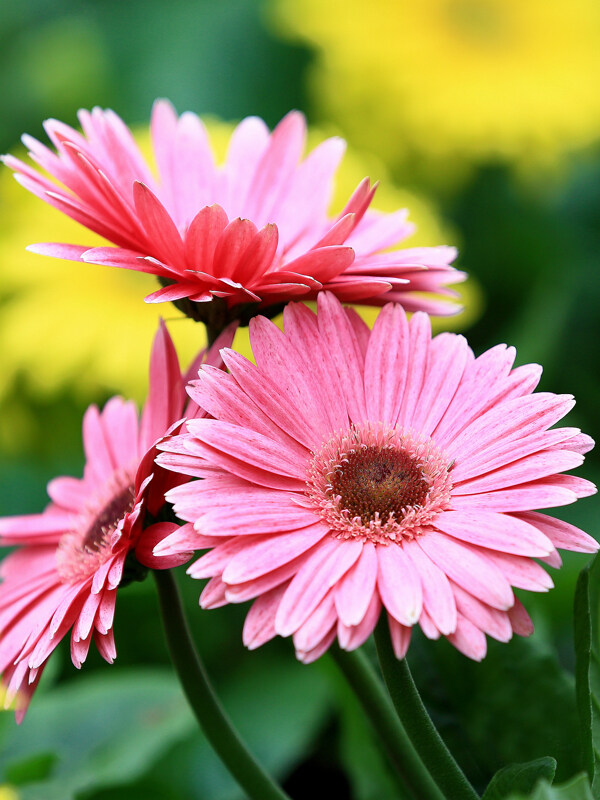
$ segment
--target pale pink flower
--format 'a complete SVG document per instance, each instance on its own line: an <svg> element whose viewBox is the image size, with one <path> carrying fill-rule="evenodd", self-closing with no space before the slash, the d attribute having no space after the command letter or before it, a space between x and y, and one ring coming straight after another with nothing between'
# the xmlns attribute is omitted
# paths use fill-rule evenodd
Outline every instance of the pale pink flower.
<svg viewBox="0 0 600 800"><path fill-rule="evenodd" d="M15 702L17 719L21 721L47 660L62 638L71 630L71 658L78 669L86 657L93 637L101 656L111 664L116 655L113 626L117 588L140 566L166 568L181 564L192 555L183 553L162 559L151 555L154 544L180 527L172 522L152 522L164 505L164 492L187 478L163 470L155 464L156 444L180 428L182 415L203 415L192 400L186 404L185 383L190 375L181 376L175 349L164 325L160 325L151 355L149 395L140 421L134 404L114 396L100 413L95 405L88 408L83 421L83 442L86 460L83 478L60 477L49 482L48 493L52 501L42 514L0 518L0 545L19 547L0 564L0 670L6 691L5 707ZM203 360L217 366L222 364L216 348L198 355L191 370L194 375ZM217 345L231 344L233 330L225 333ZM137 559L128 558L134 549Z"/></svg>
<svg viewBox="0 0 600 800"><path fill-rule="evenodd" d="M153 109L151 131L159 178L154 177L123 121L112 110L79 111L82 134L55 119L44 124L56 153L29 136L22 137L31 157L53 180L14 157L5 155L4 162L15 171L17 180L33 193L117 246L91 248L69 244L38 244L29 249L52 256L137 270L156 275L164 287L147 296L147 302L176 301L186 297L198 304L222 297L228 307L247 303L271 305L299 296L309 299L324 286L345 301L380 305L391 300L401 302L407 310L422 309L441 314L456 313L458 305L428 295L455 295L446 286L464 279L464 274L449 266L457 254L452 247L423 247L389 251L414 231L404 209L388 215L369 210L375 187L362 180L339 217L328 217L333 179L346 145L339 137L326 140L303 159L306 131L304 115L291 111L271 133L261 119L251 116L239 124L232 135L225 163L217 167L205 127L197 116L188 112L178 118L170 103L158 100Z"/></svg>
<svg viewBox="0 0 600 800"><path fill-rule="evenodd" d="M396 656L404 657L416 622L430 639L446 636L465 655L480 660L486 653L486 634L502 641L532 632L531 622L512 587L546 592L553 582L536 558L556 567L562 563L555 547L593 553L598 544L578 528L531 509L565 505L596 491L589 481L562 472L579 466L594 442L574 427L552 428L575 404L571 396L534 392L542 370L535 364L511 369L516 351L501 344L475 358L464 337L444 332L432 339L428 315L417 313L409 321L401 307L390 303L381 312L371 332L352 309L344 309L331 294L321 293L317 317L300 303L285 308L285 334L261 316L251 322L250 333L256 366L229 349L221 352L230 374L204 366L187 391L213 418L187 422L187 432L160 446L159 464L200 478L166 493L179 517L195 525L165 539L154 552L173 555L181 548L211 549L188 569L193 578L211 578L200 597L204 608L256 598L245 620L244 643L253 649L276 635L293 637L298 657L308 663L323 653L337 636L340 646L350 651L365 642L382 612L387 615Z"/></svg>

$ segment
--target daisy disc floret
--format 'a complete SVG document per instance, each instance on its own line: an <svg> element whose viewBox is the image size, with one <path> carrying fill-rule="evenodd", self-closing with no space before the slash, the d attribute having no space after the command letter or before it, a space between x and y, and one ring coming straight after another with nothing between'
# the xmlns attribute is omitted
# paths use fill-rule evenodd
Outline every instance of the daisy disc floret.
<svg viewBox="0 0 600 800"><path fill-rule="evenodd" d="M83 441L86 459L83 478L58 477L47 485L51 503L42 514L0 518L0 545L17 547L0 564L0 659L5 707L14 704L18 722L22 719L48 659L61 640L71 631L70 647L73 664L79 668L86 658L93 638L101 656L111 664L116 655L113 627L117 589L125 583L141 577L146 568L168 568L185 562L192 552L162 559L152 555L153 545L180 527L176 522L155 521L164 505L164 492L188 478L163 470L155 464L157 443L180 429L184 413L191 416L204 414L185 394L184 387L189 375L181 375L175 350L164 324L155 337L150 366L150 392L140 420L134 404L117 397L110 399L101 412L91 405L83 419ZM194 374L202 361L221 366L217 348L232 341L233 330L225 332L212 351L200 353L191 368Z"/></svg>
<svg viewBox="0 0 600 800"><path fill-rule="evenodd" d="M329 217L333 179L346 146L342 139L329 138L304 157L306 124L302 113L290 112L271 133L263 121L253 116L242 121L233 132L224 164L217 166L205 127L197 116L188 112L178 117L169 103L158 100L153 109L151 131L158 176L154 176L124 122L111 110L79 111L83 134L54 119L44 124L56 153L28 135L23 140L31 158L49 177L11 155L3 158L25 188L112 243L116 247L92 247L51 243L33 245L35 251L52 256L136 270L156 275L163 287L146 297L147 302L174 301L195 318L210 322L218 307L219 321L244 315L243 307L271 307L299 296L309 299L324 287L344 301L380 305L391 300L401 302L408 310L422 309L441 314L455 313L459 306L439 296L454 296L447 286L463 279L465 275L450 266L457 252L451 246L393 249L415 230L404 209L387 215L369 209L376 188L365 177L337 217Z"/></svg>
<svg viewBox="0 0 600 800"><path fill-rule="evenodd" d="M184 549L209 549L188 571L195 578L210 578L200 598L205 608L254 599L244 627L244 643L253 649L276 635L292 636L299 659L311 662L337 638L341 647L351 651L366 640L382 613L386 614L396 655L403 658L416 623L430 639L446 636L466 656L479 660L486 654L486 634L502 641L532 632L531 621L513 590L548 591L553 582L539 560L556 567L561 563L556 548L594 553L597 542L574 526L533 510L567 504L596 491L592 483L563 472L579 466L593 441L573 427L551 427L573 407L573 397L534 392L542 370L536 364L512 368L516 351L501 344L476 358L463 337L445 332L432 339L429 316L417 312L409 321L399 304L386 305L371 332L353 310L344 308L332 294L321 293L316 316L302 304L289 304L284 313L285 333L263 317L254 318L249 328L256 366L230 349L221 352L230 374L203 366L187 392L212 418L188 421L187 431L160 446L159 464L198 478L167 493L178 516L194 525L163 539L154 552L169 555Z"/></svg>

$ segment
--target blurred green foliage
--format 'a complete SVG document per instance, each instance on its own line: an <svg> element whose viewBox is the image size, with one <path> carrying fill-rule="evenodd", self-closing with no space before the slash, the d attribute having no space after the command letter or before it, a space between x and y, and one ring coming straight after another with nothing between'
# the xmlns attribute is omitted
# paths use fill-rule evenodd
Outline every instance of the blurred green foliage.
<svg viewBox="0 0 600 800"><path fill-rule="evenodd" d="M129 123L147 120L153 98L167 95L178 108L234 119L256 113L273 125L292 106L316 116L305 95L305 74L312 54L305 48L276 40L263 20L264 8L253 0L173 0L167 5L155 0L3 0L0 10L0 149L12 149L23 131L42 136L41 121L51 115L74 125L77 107L111 106ZM600 436L598 350L600 338L600 152L598 148L566 158L555 174L518 175L508 164L484 163L461 182L398 174L394 177L436 200L461 237L460 266L475 276L483 289L486 311L467 334L476 353L503 340L518 347L518 363L537 361L545 366L541 389L575 394L578 404L571 421L596 437ZM238 800L240 795L197 732L169 669L153 584L149 580L119 593L116 627L118 662L111 668L92 653L81 676L73 670L64 645L52 658L53 667L20 730L8 713L0 717L0 781L16 786L22 799L160 800ZM538 629L532 641L494 644L483 664L472 664L444 642L432 643L417 634L409 655L415 678L444 736L480 790L506 762L523 762L547 756L558 759L557 780L566 781L583 768L576 727L571 618L575 581L586 557L569 554L551 595L525 597ZM385 800L399 797L387 765L352 697L326 656L310 668L295 663L290 642L275 641L253 654L242 649L241 630L245 606L200 613L196 605L201 585L179 575L194 633L228 708L255 751L297 797L305 797L318 780L333 781L338 799ZM75 391L41 401L17 386L3 402L1 414L26 413L35 420L35 430L17 459L0 451L0 514L31 513L44 507L46 481L58 474L81 474L80 429L83 403ZM594 534L597 527L594 501L587 500L558 514ZM558 800L587 796L583 781L563 789L537 788L535 798ZM593 479L600 473L599 457L591 454L585 474Z"/></svg>

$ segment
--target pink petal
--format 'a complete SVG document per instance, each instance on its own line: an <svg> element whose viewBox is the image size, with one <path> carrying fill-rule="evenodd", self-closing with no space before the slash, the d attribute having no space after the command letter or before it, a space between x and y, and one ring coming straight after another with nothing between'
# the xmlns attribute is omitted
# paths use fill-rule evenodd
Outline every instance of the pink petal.
<svg viewBox="0 0 600 800"><path fill-rule="evenodd" d="M557 484L559 476L553 476L546 480L538 480L501 490L474 494L457 495L453 496L452 503L454 509L458 511L469 510L469 511L482 510L501 512L512 512L529 511L532 507L548 508L570 504L576 501L577 497L574 491Z"/></svg>
<svg viewBox="0 0 600 800"><path fill-rule="evenodd" d="M254 598L284 583L288 585L290 579L297 574L299 570L311 557L318 545L295 559L272 571L267 574L244 583L225 585L226 596L228 601L234 603L240 603Z"/></svg>
<svg viewBox="0 0 600 800"><path fill-rule="evenodd" d="M313 443L313 437L306 430L304 418L298 419L298 415L290 408L285 395L267 373L260 371L246 359L233 351L223 350L223 356L224 362L238 384L244 392L276 425L299 442L310 449Z"/></svg>
<svg viewBox="0 0 600 800"><path fill-rule="evenodd" d="M485 475L468 479L453 487L453 495L472 494L499 490L527 482L550 477L565 470L573 469L581 465L584 459L582 455L568 451L552 450L536 453L508 464L492 471Z"/></svg>
<svg viewBox="0 0 600 800"><path fill-rule="evenodd" d="M28 246L25 250L38 254L66 260L81 261L83 253L89 250L88 246L54 243L37 243Z"/></svg>
<svg viewBox="0 0 600 800"><path fill-rule="evenodd" d="M327 538L316 547L309 559L305 562L291 582L285 593L278 609L275 625L278 635L285 636L292 634L304 623L320 602L330 588L332 588L360 556L363 546L360 541L339 541L332 538Z"/></svg>
<svg viewBox="0 0 600 800"><path fill-rule="evenodd" d="M313 649L325 638L336 622L337 618L333 596L333 590L330 590L311 613L307 620L297 629L293 635L294 648L298 651L302 651L307 652Z"/></svg>
<svg viewBox="0 0 600 800"><path fill-rule="evenodd" d="M221 607L227 604L228 600L226 593L226 586L219 577L213 577L206 585L200 597L200 604L203 609L212 609Z"/></svg>
<svg viewBox="0 0 600 800"><path fill-rule="evenodd" d="M249 581L273 571L288 563L309 550L329 533L329 529L320 522L316 524L291 532L287 531L282 534L270 536L259 541L252 541L238 554L231 559L225 569L222 576L225 583L232 584Z"/></svg>
<svg viewBox="0 0 600 800"><path fill-rule="evenodd" d="M218 453L219 460L224 467L231 466L233 458L240 463L239 476L244 477L248 472L252 481L252 466L257 467L261 470L296 479L296 485L301 489L306 476L306 464L299 462L293 451L287 452L280 441L275 442L269 437L236 425L218 420L201 419L189 421L188 427L194 439L194 449L190 451L201 453L208 452L202 445L209 445L213 454Z"/></svg>
<svg viewBox="0 0 600 800"><path fill-rule="evenodd" d="M171 569L186 563L193 555L193 550L181 550L176 554L162 555L155 553L155 548L169 536L179 530L180 526L175 523L162 522L152 525L145 529L137 543L135 550L136 557L141 564L153 569Z"/></svg>
<svg viewBox="0 0 600 800"><path fill-rule="evenodd" d="M239 270L238 264L246 257L246 252L257 233L257 227L248 219L237 218L233 220L226 226L221 235L214 254L213 273L220 278L233 278Z"/></svg>
<svg viewBox="0 0 600 800"><path fill-rule="evenodd" d="M487 645L485 636L479 629L463 616L459 615L456 631L447 638L459 651L468 657L476 661L480 661L485 657L487 650Z"/></svg>
<svg viewBox="0 0 600 800"><path fill-rule="evenodd" d="M467 545L458 542L434 531L430 531L416 540L418 544L438 567L443 570L448 577L472 594L495 608L506 609L513 604L513 593L509 582L487 553L479 555Z"/></svg>
<svg viewBox="0 0 600 800"><path fill-rule="evenodd" d="M457 539L488 548L525 556L544 556L550 554L554 549L553 543L538 529L522 520L508 515L480 510L472 512L462 511L446 511L437 516L434 524L437 529Z"/></svg>
<svg viewBox="0 0 600 800"><path fill-rule="evenodd" d="M426 637L432 640L440 639L441 633L428 614L425 608L424 608L419 619L419 625Z"/></svg>
<svg viewBox="0 0 600 800"><path fill-rule="evenodd" d="M403 659L407 652L410 642L412 627L402 625L388 613L388 621L392 645L396 658Z"/></svg>
<svg viewBox="0 0 600 800"><path fill-rule="evenodd" d="M456 626L456 606L453 593L446 575L426 554L415 541L403 543L403 550L409 557L420 578L423 590L423 606L431 620L440 633L447 634L452 633Z"/></svg>
<svg viewBox="0 0 600 800"><path fill-rule="evenodd" d="M261 225L271 221L270 215L292 175L301 157L305 142L306 126L303 115L294 111L287 114L273 130L266 148L259 163L245 203L249 215Z"/></svg>
<svg viewBox="0 0 600 800"><path fill-rule="evenodd" d="M474 597L456 584L453 584L453 589L456 599L456 603L459 613L482 631L496 639L503 642L509 641L513 632L508 615L510 611L506 612L493 608Z"/></svg>
<svg viewBox="0 0 600 800"><path fill-rule="evenodd" d="M306 449L274 422L264 409L251 400L231 375L226 374L223 370L205 366L198 373L198 380L192 382L187 388L190 397L204 410L217 419L244 426L282 442L288 449L292 449L299 457L306 456Z"/></svg>
<svg viewBox="0 0 600 800"><path fill-rule="evenodd" d="M571 395L555 395L547 393L538 393L527 397L516 397L501 403L496 403L491 410L475 419L448 447L449 454L455 458L457 462L483 450L493 443L510 438L517 438L521 440L527 435L546 429L563 417L575 405Z"/></svg>
<svg viewBox="0 0 600 800"><path fill-rule="evenodd" d="M401 546L392 543L388 546L381 546L376 549L378 565L377 584L382 601L388 612L401 624L409 626L417 622L422 609L423 597L421 580L412 562Z"/></svg>
<svg viewBox="0 0 600 800"><path fill-rule="evenodd" d="M485 558L503 573L512 586L530 591L545 592L554 586L551 576L537 563L530 558L492 551L485 551Z"/></svg>
<svg viewBox="0 0 600 800"><path fill-rule="evenodd" d="M299 661L305 664L312 663L325 653L335 639L336 633L336 628L334 624L329 632L316 647L309 651L296 651L296 655Z"/></svg>
<svg viewBox="0 0 600 800"><path fill-rule="evenodd" d="M312 366L313 357L307 362L300 358L297 349L274 324L262 317L251 319L249 328L252 347L260 373L265 374L276 384L294 407L298 417L307 431L311 433L311 445L314 450L331 431L329 417L323 404Z"/></svg>
<svg viewBox="0 0 600 800"><path fill-rule="evenodd" d="M141 222L144 227L148 241L151 242L152 252L148 253L167 263L183 266L184 262L183 242L175 225L169 214L151 190L143 183L136 181L134 185L134 198L137 212Z"/></svg>
<svg viewBox="0 0 600 800"><path fill-rule="evenodd" d="M366 407L363 383L363 357L353 329L339 302L329 293L323 292L318 295L318 305L319 311L318 320L319 330L322 338L329 348L334 364L339 376L349 415L354 422L362 422L366 418Z"/></svg>
<svg viewBox="0 0 600 800"><path fill-rule="evenodd" d="M425 378L429 344L431 340L431 326L428 316L422 313L415 313L411 319L409 325L409 340L410 368L407 372L405 388L397 424L410 428L413 416L421 395L421 389Z"/></svg>
<svg viewBox="0 0 600 800"><path fill-rule="evenodd" d="M3 546L28 544L28 540L38 545L47 544L56 544L62 535L73 526L73 514L66 512L47 512L41 514L7 517L0 519L0 539Z"/></svg>
<svg viewBox="0 0 600 800"><path fill-rule="evenodd" d="M150 372L149 391L142 418L140 433L140 443L142 451L148 450L158 439L164 436L171 424L181 417L185 398L185 392L175 347L162 319L154 340L150 360Z"/></svg>
<svg viewBox="0 0 600 800"><path fill-rule="evenodd" d="M305 509L283 501L279 504L256 507L241 508L233 515L230 508L215 508L200 514L195 525L196 529L209 536L238 535L246 536L253 535L277 534L284 532L292 537L298 529L304 530L309 538L311 532L316 535L315 523L324 535L329 529L314 511Z"/></svg>
<svg viewBox="0 0 600 800"><path fill-rule="evenodd" d="M528 636L533 633L534 627L529 615L520 601L515 597L515 602L512 608L508 612L509 617L514 633L521 636Z"/></svg>
<svg viewBox="0 0 600 800"><path fill-rule="evenodd" d="M408 324L403 310L398 305L388 305L383 308L376 321L370 337L365 361L364 380L367 414L369 419L374 419L394 425L397 421L406 379L408 359Z"/></svg>
<svg viewBox="0 0 600 800"><path fill-rule="evenodd" d="M225 165L225 171L227 179L227 208L237 209L236 213L242 216L251 214L246 201L248 192L252 186L262 158L269 144L270 134L268 128L262 120L256 117L246 117L235 129L230 140Z"/></svg>
<svg viewBox="0 0 600 800"><path fill-rule="evenodd" d="M109 437L101 416L96 406L90 406L85 413L83 421L83 441L86 458L85 475L90 477L93 482L99 484L104 484L107 480L120 465L115 462L113 454L109 444Z"/></svg>
<svg viewBox="0 0 600 800"><path fill-rule="evenodd" d="M339 582L336 588L334 598L337 612L343 625L350 627L359 625L363 619L372 600L375 589L377 577L377 558L375 546L369 542L365 542L361 555L354 565L346 573Z"/></svg>
<svg viewBox="0 0 600 800"><path fill-rule="evenodd" d="M412 415L405 417L405 423L424 437L430 436L448 408L462 379L469 356L469 348L464 337L451 334L441 334L433 340L429 349L426 372L423 378L420 398L414 407Z"/></svg>
<svg viewBox="0 0 600 800"><path fill-rule="evenodd" d="M252 651L276 636L274 622L277 608L287 586L283 584L261 595L255 600L246 617L243 629L243 644Z"/></svg>
<svg viewBox="0 0 600 800"><path fill-rule="evenodd" d="M378 594L375 590L371 595L368 607L361 621L355 626L347 626L340 619L337 628L337 633L340 647L345 650L350 651L355 649L360 646L366 641L373 631L380 615L382 605Z"/></svg>
<svg viewBox="0 0 600 800"><path fill-rule="evenodd" d="M304 366L303 372L305 379L311 383L312 390L318 398L321 412L326 418L326 426L329 431L345 428L348 424L348 417L345 404L343 400L340 380L329 350L320 337L315 314L302 304L290 303L284 310L284 323L285 333L293 348L297 351Z"/></svg>
<svg viewBox="0 0 600 800"><path fill-rule="evenodd" d="M535 512L525 511L514 515L518 518L536 527L558 548L580 552L592 553L597 552L599 546L597 541L587 534L571 524L547 515Z"/></svg>
<svg viewBox="0 0 600 800"><path fill-rule="evenodd" d="M310 276L323 284L342 274L353 261L355 256L354 251L350 247L339 245L329 245L310 250L285 264L286 270L296 273Z"/></svg>

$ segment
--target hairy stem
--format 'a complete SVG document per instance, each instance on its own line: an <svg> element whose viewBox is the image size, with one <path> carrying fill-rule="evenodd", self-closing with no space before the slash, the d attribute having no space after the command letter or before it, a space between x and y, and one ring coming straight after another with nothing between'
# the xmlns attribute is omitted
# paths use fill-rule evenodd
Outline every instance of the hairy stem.
<svg viewBox="0 0 600 800"><path fill-rule="evenodd" d="M477 800L478 795L464 774L435 727L423 703L410 671L406 658L398 660L393 651L386 620L382 619L375 630L375 640L382 673L397 712L414 746L433 777L445 796L454 800Z"/></svg>
<svg viewBox="0 0 600 800"><path fill-rule="evenodd" d="M346 652L335 646L331 648L331 654L356 695L397 772L405 792L410 791L411 795L418 800L444 800L444 797L411 742L401 722L396 715L383 685L362 650Z"/></svg>

